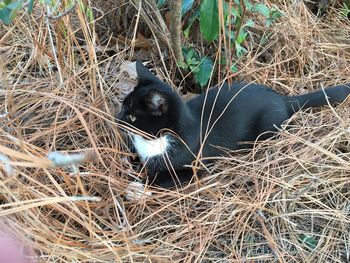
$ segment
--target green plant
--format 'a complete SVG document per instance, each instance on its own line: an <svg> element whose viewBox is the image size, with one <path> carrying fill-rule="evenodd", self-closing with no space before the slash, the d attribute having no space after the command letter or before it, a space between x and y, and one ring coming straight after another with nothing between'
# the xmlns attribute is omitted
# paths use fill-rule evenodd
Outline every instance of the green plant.
<svg viewBox="0 0 350 263"><path fill-rule="evenodd" d="M222 9L224 20L224 29L226 38L230 41L230 47L233 47L235 56L239 59L247 53L247 49L243 47L248 35L248 28L255 27L255 22L251 17L255 14L261 14L265 19L265 26L270 27L274 21L283 15L278 9L274 7L269 8L267 5L259 3L257 4L253 4L248 0L235 0L231 6L225 1L222 1ZM187 39L189 37L189 33L194 22L198 19L200 27L200 32L204 39L209 43L217 41L220 32L219 13L220 12L218 6L220 0L203 0L200 5L198 10L194 11L192 16L189 19L186 27L184 31L184 35ZM199 68L201 64L197 61L206 61L205 71L199 71L209 73L213 70L214 65L211 59L206 56L201 56L197 54L195 57L195 62L192 59L183 61L188 65L180 65L181 67L193 70L193 63L195 63ZM195 71L193 71L195 79L200 85L202 87L208 83L204 81L204 78L198 79L200 75ZM237 71L234 61L233 62L230 71ZM223 65L227 65L223 60L219 61ZM206 81L209 81L210 77L208 77Z"/></svg>
<svg viewBox="0 0 350 263"><path fill-rule="evenodd" d="M0 2L0 20L6 24L10 24L14 19L16 16L17 12L24 4L24 0L13 1L11 0L4 0ZM31 13L33 9L34 4L34 0L29 0L27 4L26 5L28 8L28 13Z"/></svg>
<svg viewBox="0 0 350 263"><path fill-rule="evenodd" d="M305 234L301 234L298 236L298 240L304 245L310 249L313 250L317 247L318 243L318 241L313 237Z"/></svg>
<svg viewBox="0 0 350 263"><path fill-rule="evenodd" d="M192 8L194 1L195 0L182 0L181 7L181 14L182 16ZM166 0L157 0L157 6L159 7L163 6L166 2Z"/></svg>
<svg viewBox="0 0 350 263"><path fill-rule="evenodd" d="M343 3L343 8L342 6L341 12L344 17L349 19L350 17L350 7L345 3Z"/></svg>
<svg viewBox="0 0 350 263"><path fill-rule="evenodd" d="M210 78L213 67L213 63L211 58L207 57L203 57L199 56L198 52L192 48L190 47L183 47L182 49L184 57L184 61L183 63L179 63L179 66L183 68L184 69L189 69L194 75L195 81L202 87L204 87L208 82Z"/></svg>
<svg viewBox="0 0 350 263"><path fill-rule="evenodd" d="M59 7L62 6L61 2L56 0L43 0L38 2L41 3L47 8L47 12L46 17L50 19L57 19L71 12L75 7L77 3L79 6L87 16L90 22L93 21L93 16L91 8L87 8L84 3L80 0L74 1L75 0L70 1L66 4L63 5L65 10L62 12L59 11ZM11 0L3 0L0 4L0 20L6 24L10 24L16 17L17 12L22 8L27 7L27 11L29 14L32 13L35 2L35 0L30 0L24 4L24 0L13 1Z"/></svg>

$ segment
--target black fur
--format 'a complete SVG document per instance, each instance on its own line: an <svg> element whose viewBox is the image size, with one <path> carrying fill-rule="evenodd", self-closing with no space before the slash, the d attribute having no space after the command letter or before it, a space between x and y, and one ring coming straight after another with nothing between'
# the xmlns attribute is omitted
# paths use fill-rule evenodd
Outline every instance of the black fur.
<svg viewBox="0 0 350 263"><path fill-rule="evenodd" d="M235 83L231 86L225 85L213 88L206 94L200 95L186 102L165 83L152 74L140 61L136 65L139 81L133 92L126 97L123 103L123 108L118 117L123 123L155 136L159 136L163 133L172 134L173 148L164 156L154 157L146 163L150 180L156 184L164 187L168 187L186 182L192 178L192 169L183 166L191 164L199 152L203 141L201 157L217 157L225 153L219 148L233 150L250 147L251 144L241 143L269 138L283 122L289 118L298 110L312 107L316 107L343 102L350 93L350 84L341 85L301 96L284 96L263 85L255 84ZM129 116L135 116L136 120L131 121Z"/></svg>

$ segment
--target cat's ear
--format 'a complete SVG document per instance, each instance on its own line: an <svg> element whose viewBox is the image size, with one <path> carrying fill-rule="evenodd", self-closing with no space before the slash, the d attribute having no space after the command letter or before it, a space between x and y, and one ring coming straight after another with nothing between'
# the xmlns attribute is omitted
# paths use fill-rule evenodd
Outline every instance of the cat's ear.
<svg viewBox="0 0 350 263"><path fill-rule="evenodd" d="M151 72L148 68L144 66L142 62L138 61L136 61L136 69L138 80L138 86L140 86L154 82L161 82L161 80L151 73Z"/></svg>
<svg viewBox="0 0 350 263"><path fill-rule="evenodd" d="M166 96L161 92L155 89L151 89L148 93L146 99L146 106L149 111L155 116L160 116L166 113L167 113L168 108L168 104Z"/></svg>

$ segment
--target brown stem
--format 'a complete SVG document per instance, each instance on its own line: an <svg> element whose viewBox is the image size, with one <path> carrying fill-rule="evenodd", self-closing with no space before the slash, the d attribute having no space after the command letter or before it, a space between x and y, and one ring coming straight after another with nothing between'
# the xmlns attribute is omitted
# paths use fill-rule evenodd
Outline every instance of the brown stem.
<svg viewBox="0 0 350 263"><path fill-rule="evenodd" d="M171 45L176 61L182 63L184 59L183 58L181 43L181 33L182 35L181 26L181 2L183 1L172 0L169 2L170 8L170 15L171 19L170 24L170 33Z"/></svg>

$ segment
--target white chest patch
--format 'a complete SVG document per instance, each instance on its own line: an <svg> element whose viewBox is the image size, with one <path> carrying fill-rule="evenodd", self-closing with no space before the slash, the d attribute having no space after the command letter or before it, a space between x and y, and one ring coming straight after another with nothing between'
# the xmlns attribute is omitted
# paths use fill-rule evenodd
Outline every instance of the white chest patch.
<svg viewBox="0 0 350 263"><path fill-rule="evenodd" d="M165 154L168 149L169 149L170 145L170 141L169 136L165 135L160 137L156 139L148 140L138 135L132 134L132 140L138 154L141 159L142 162L144 162L149 158Z"/></svg>

